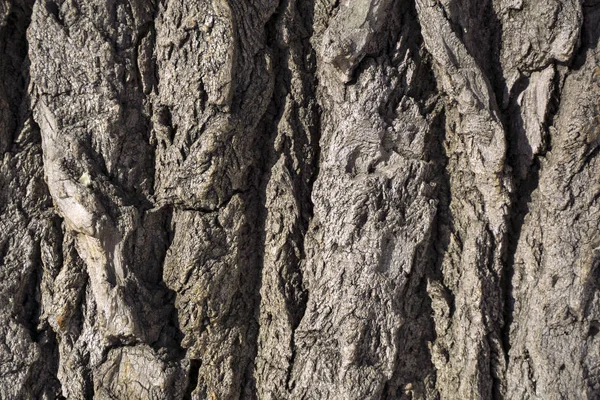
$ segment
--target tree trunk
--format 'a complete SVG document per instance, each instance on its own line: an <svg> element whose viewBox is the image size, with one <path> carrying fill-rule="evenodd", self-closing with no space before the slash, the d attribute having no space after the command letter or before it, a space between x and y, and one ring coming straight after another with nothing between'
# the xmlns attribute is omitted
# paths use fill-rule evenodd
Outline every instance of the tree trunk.
<svg viewBox="0 0 600 400"><path fill-rule="evenodd" d="M595 0L0 0L0 399L599 399L600 390L600 2Z"/></svg>

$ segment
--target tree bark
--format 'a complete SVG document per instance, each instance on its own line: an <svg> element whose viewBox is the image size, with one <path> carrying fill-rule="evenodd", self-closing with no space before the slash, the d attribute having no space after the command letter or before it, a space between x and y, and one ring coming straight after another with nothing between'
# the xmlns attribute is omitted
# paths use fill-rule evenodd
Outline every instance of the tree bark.
<svg viewBox="0 0 600 400"><path fill-rule="evenodd" d="M600 2L594 0L91 0L0 0L0 399L598 399L600 393Z"/></svg>

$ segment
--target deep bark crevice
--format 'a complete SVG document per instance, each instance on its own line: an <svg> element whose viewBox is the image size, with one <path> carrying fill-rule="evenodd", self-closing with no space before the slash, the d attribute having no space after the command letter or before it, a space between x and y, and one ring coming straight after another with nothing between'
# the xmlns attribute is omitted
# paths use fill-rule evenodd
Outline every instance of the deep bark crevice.
<svg viewBox="0 0 600 400"><path fill-rule="evenodd" d="M197 360L193 359L194 360L190 360L190 367L188 375L188 383L184 395L183 400L192 400L192 394L197 387L198 381L199 370L201 366L201 360Z"/></svg>

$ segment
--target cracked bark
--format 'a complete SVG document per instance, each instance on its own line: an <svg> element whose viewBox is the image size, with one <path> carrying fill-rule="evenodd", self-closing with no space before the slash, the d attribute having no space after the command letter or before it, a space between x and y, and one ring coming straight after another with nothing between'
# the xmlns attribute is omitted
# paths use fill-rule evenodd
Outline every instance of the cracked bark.
<svg viewBox="0 0 600 400"><path fill-rule="evenodd" d="M0 0L0 399L148 399L511 399L598 398L600 394L600 227L599 188L600 4L590 0L484 0L362 0L352 1L242 0Z"/></svg>

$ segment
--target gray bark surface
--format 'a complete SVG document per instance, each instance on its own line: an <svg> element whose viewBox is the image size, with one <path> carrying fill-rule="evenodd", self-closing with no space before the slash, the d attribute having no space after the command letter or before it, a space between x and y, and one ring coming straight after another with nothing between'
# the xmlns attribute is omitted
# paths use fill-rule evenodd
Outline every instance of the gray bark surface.
<svg viewBox="0 0 600 400"><path fill-rule="evenodd" d="M0 0L0 399L428 399L600 399L600 2L593 0Z"/></svg>

